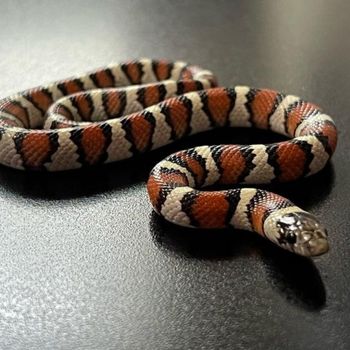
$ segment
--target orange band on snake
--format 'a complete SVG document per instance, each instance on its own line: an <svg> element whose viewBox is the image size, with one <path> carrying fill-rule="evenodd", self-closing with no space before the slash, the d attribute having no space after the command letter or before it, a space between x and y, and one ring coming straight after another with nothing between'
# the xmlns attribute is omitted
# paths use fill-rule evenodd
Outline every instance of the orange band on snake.
<svg viewBox="0 0 350 350"><path fill-rule="evenodd" d="M296 206L287 199L267 191L251 188L239 188L223 191L206 191L204 187L219 184L232 185L240 183L252 184L292 181L318 172L324 167L335 150L337 141L337 133L333 120L315 105L292 95L287 95L266 89L257 89L241 86L230 88L217 87L216 79L210 71L181 62L173 62L142 59L142 60L117 64L82 75L25 91L0 100L0 164L22 170L61 171L126 159L162 146L196 133L220 127L253 127L270 130L289 137L288 141L266 145L212 145L197 147L172 154L155 166L150 175L147 186L151 202L156 212L177 225L201 228L214 228L231 227L253 231L267 238L281 247L301 255L310 256L322 254L328 250L326 230L315 217Z"/></svg>

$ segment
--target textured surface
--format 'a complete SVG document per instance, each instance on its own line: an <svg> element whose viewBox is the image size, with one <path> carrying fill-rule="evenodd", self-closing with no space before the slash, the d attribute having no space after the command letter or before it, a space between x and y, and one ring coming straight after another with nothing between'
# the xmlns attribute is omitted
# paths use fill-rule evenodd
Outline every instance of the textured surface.
<svg viewBox="0 0 350 350"><path fill-rule="evenodd" d="M16 169L31 171L57 171L81 169L128 159L205 131L226 127L249 127L277 132L292 139L277 143L245 145L205 145L173 153L158 163L151 172L146 186L154 210L169 222L182 226L206 229L232 228L253 231L272 241L281 247L304 256L317 256L328 251L327 235L319 220L310 214L301 219L301 210L288 200L271 192L249 188L209 191L199 189L206 186L225 185L232 187L241 183L252 185L294 181L316 173L324 168L336 148L337 132L333 120L318 107L293 95L285 95L269 89L256 89L245 86L229 87L215 87L217 79L209 70L179 62L143 58L105 66L86 73L22 91L0 100L0 164Z"/></svg>
<svg viewBox="0 0 350 350"><path fill-rule="evenodd" d="M213 349L271 349L283 347L287 349L347 349L350 345L348 330L350 309L348 287L350 282L349 213L347 194L350 190L348 152L350 146L348 126L349 56L350 50L346 35L350 29L348 19L349 5L347 1L327 1L201 2L160 2L150 1L106 2L79 1L71 2L2 1L0 43L1 96L114 61L143 56L164 57L197 63L216 72L221 83L227 86L243 84L260 87L268 87L302 96L317 104L334 117L340 132L339 146L330 166L318 175L300 182L273 188L322 218L330 233L331 252L312 261L287 254L259 238L244 232L196 232L171 226L153 216L144 183L152 166L171 151L198 144L225 142L250 143L276 140L275 136L260 132L233 130L202 135L155 152L140 159L94 169L63 174L25 174L4 168L0 168L1 234L0 257L0 349L188 349L192 348ZM140 161L145 165L139 170Z"/></svg>
<svg viewBox="0 0 350 350"><path fill-rule="evenodd" d="M184 130L177 130L180 117L186 120L186 111L189 116L190 112L181 103L182 94L190 91L206 89L215 84L216 79L211 72L195 66L188 66L183 62L168 62L163 60L139 59L117 64L112 64L69 78L31 88L4 98L0 102L0 164L18 169L45 170L53 171L77 169L89 165L96 165L130 158L134 153L138 155L152 149L158 148L173 141L172 134L176 134L175 140L184 136ZM298 112L301 128L303 119L309 111L316 112L312 105L306 110L303 103L298 103L293 110ZM169 98L180 95L178 99L178 112L172 111L176 101ZM315 123L307 124L313 129L318 129ZM336 131L333 124L334 142L336 142ZM167 137L170 127L173 131Z"/></svg>

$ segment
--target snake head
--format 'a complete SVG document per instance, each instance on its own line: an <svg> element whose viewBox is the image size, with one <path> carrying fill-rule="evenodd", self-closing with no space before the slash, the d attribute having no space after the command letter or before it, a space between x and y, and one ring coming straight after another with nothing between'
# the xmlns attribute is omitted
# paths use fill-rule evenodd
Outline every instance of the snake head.
<svg viewBox="0 0 350 350"><path fill-rule="evenodd" d="M297 211L275 216L273 223L273 231L275 232L271 232L271 222L269 226L270 230L268 234L269 238L283 248L303 256L316 256L327 252L329 248L327 237L327 232L324 226L320 223L316 217L309 213L301 211ZM271 236L272 233L274 237Z"/></svg>

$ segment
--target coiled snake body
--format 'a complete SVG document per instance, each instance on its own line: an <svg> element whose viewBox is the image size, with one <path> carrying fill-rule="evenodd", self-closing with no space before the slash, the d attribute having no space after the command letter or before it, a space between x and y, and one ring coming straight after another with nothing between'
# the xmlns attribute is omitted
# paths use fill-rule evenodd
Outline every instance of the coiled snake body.
<svg viewBox="0 0 350 350"><path fill-rule="evenodd" d="M151 150L193 134L219 127L254 127L270 130L288 136L291 140L265 145L221 145L201 146L175 153L158 163L151 172L147 185L149 196L155 211L171 222L179 225L203 228L216 228L231 227L253 231L267 238L281 247L301 255L310 256L322 254L328 250L326 231L316 218L279 195L264 190L251 188L238 188L221 191L204 191L204 187L217 184L264 183L275 181L291 181L316 173L324 167L336 148L337 134L333 120L316 106L297 97L265 89L255 89L243 86L231 88L216 87L216 80L211 72L182 62L172 62L143 59L114 65L84 75L28 90L9 97L0 101L0 163L16 169L58 171L120 160Z"/></svg>

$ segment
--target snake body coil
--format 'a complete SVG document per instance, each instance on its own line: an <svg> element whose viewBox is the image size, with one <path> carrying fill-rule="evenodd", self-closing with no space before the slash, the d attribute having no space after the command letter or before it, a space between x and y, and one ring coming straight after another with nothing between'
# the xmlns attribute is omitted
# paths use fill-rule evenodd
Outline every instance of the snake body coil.
<svg viewBox="0 0 350 350"><path fill-rule="evenodd" d="M265 89L257 89L241 86L230 88L216 87L216 80L211 72L182 62L172 62L143 59L136 61L113 65L84 75L28 90L9 97L0 101L0 163L16 169L58 171L121 160L162 146L189 135L219 127L253 127L270 130L289 137L290 140L272 144L200 146L172 154L155 166L150 175L147 185L149 196L155 211L168 220L178 225L203 228L217 228L230 227L254 231L286 249L305 256L320 255L328 250L326 231L316 218L279 195L260 189L244 188L221 191L204 191L204 187L217 184L262 183L293 181L320 171L336 149L337 133L333 120L316 106L297 97Z"/></svg>

